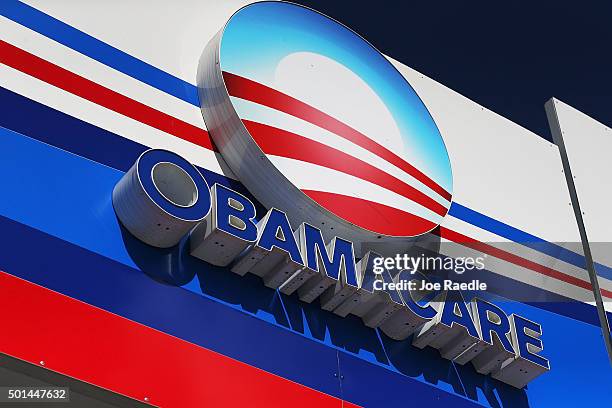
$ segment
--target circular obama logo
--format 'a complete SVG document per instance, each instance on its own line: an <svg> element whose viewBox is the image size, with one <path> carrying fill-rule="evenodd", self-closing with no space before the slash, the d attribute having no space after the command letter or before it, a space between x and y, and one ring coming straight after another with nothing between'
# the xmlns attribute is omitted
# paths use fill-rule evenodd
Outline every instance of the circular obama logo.
<svg viewBox="0 0 612 408"><path fill-rule="evenodd" d="M295 4L279 2L262 2L249 5L236 12L206 48L200 60L198 78L202 112L210 134L230 170L263 205L284 210L294 223L308 222L330 235L337 235L358 242L380 239L393 240L419 236L438 226L450 207L452 196L452 171L447 151L439 131L426 107L408 82L379 51L353 31L334 20L313 10Z"/></svg>

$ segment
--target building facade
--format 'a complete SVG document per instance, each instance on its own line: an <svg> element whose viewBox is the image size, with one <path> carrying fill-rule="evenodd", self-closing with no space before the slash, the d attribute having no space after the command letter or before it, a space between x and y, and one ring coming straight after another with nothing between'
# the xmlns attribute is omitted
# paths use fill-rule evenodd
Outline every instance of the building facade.
<svg viewBox="0 0 612 408"><path fill-rule="evenodd" d="M1 195L0 302L3 312L0 351L12 382L22 372L50 383L68 384L82 395L116 406L349 406L382 407L414 405L520 407L605 405L612 395L610 364L580 232L589 233L603 306L612 311L612 263L604 243L610 239L612 226L605 209L605 151L611 130L559 101L551 100L546 108L557 137L554 144L392 59L381 56L356 34L313 11L282 3L232 1L124 2L8 1L2 2L0 163L4 184ZM423 341L426 329L439 328L440 311L407 331L400 320L407 298L389 296L380 317L353 309L341 312L339 296L364 288L367 251L386 252L393 253L417 247L449 258L464 253L486 256L485 268L476 276L488 284L487 301L501 308L513 326L506 339L515 351L487 369L459 348L463 343ZM302 265L311 275L290 291L291 278L274 277L254 263L239 272L237 264L255 253L249 240L224 261L219 259L237 241L221 228L218 217L222 191L240 195L253 205L258 240L274 206L294 227L310 222L327 243L336 235L353 245L356 277L352 291L348 257L335 279L308 268L304 246L300 246ZM157 164L172 162L178 156L176 167L201 174L206 187L170 210L158 206L164 198L179 197L177 171L168 173L169 190L156 202L144 185ZM163 155L126 190L143 188L145 204L125 210L113 193L151 148ZM483 331L470 293L461 302L477 333L470 341L468 328L450 325L453 341L468 341L466 349L484 356ZM193 218L187 212L196 201L208 200L208 210ZM258 261L272 255L259 240ZM172 229L150 230L167 221ZM289 263L290 251L275 253ZM219 229L220 239L209 239Z"/></svg>

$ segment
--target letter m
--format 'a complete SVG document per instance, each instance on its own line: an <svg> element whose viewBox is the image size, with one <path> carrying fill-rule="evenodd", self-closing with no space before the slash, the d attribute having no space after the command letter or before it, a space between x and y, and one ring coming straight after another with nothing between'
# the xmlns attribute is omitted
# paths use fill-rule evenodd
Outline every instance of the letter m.
<svg viewBox="0 0 612 408"><path fill-rule="evenodd" d="M325 243L321 231L315 227L303 222L297 233L301 252L306 262L307 267L331 279L339 280L342 272L346 278L346 280L349 285L357 286L356 278L355 265L354 250L352 242L343 239L338 237L334 237L327 246Z"/></svg>

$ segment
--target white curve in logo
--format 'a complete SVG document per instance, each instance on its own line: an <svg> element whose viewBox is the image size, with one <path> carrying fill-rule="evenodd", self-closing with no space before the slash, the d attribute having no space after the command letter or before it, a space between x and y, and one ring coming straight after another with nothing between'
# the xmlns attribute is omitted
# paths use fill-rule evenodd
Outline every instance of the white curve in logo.
<svg viewBox="0 0 612 408"><path fill-rule="evenodd" d="M297 52L285 56L278 64L275 70L274 83L274 88L314 107L354 128L399 155L406 154L400 131L392 115L381 99L367 83L352 71L342 64L326 56L320 54L308 52Z"/></svg>

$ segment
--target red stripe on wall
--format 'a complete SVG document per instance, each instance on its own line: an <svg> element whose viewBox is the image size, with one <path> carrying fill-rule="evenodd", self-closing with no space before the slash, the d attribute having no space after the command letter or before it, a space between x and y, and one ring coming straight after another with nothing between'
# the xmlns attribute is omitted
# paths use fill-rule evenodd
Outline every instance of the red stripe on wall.
<svg viewBox="0 0 612 408"><path fill-rule="evenodd" d="M285 130L251 121L243 120L244 125L262 150L267 154L294 159L322 166L342 172L383 187L421 205L443 217L449 210L419 190L374 166L343 152L318 142Z"/></svg>
<svg viewBox="0 0 612 408"><path fill-rule="evenodd" d="M410 236L419 235L431 230L438 225L427 220L401 210L388 206L363 199L332 193L308 190L301 190L307 195L325 208L340 216L347 221L360 226L370 231L375 231L376 233L394 236ZM378 216L367 216L374 214Z"/></svg>
<svg viewBox="0 0 612 408"><path fill-rule="evenodd" d="M0 61L11 67L66 91L157 129L208 149L213 149L212 142L207 131L157 110L96 83L69 71L19 48L0 40Z"/></svg>
<svg viewBox="0 0 612 408"><path fill-rule="evenodd" d="M573 285L592 291L592 285L588 282L521 257L488 244L481 242L462 234L440 226L439 230L433 231L441 237L495 257L536 272ZM612 299L612 291L601 289L602 295Z"/></svg>
<svg viewBox="0 0 612 408"><path fill-rule="evenodd" d="M187 342L0 271L0 326L4 329L0 340L0 352L36 364L44 361L46 368L141 401L147 396L149 404L164 407L307 407L340 408L344 401Z"/></svg>
<svg viewBox="0 0 612 408"><path fill-rule="evenodd" d="M274 89L246 78L227 72L223 72L224 81L230 95L254 102L291 115L312 123L352 142L368 150L405 171L435 191L447 200L451 201L451 194L422 172L391 151L350 126L313 107L292 97Z"/></svg>

